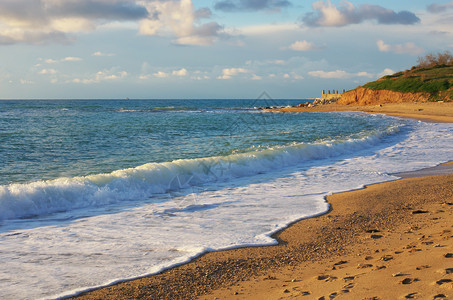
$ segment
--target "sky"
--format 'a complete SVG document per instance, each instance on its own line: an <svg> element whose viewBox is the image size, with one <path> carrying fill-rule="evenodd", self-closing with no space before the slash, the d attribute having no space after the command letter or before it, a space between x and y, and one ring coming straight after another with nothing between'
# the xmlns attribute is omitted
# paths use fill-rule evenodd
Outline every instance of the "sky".
<svg viewBox="0 0 453 300"><path fill-rule="evenodd" d="M38 0L0 0L0 99L255 99L265 92L274 99L300 99L320 96L322 90L349 90L385 75L408 69L417 63L417 58L433 52L453 51L453 1L399 0L362 1L308 0Z"/></svg>

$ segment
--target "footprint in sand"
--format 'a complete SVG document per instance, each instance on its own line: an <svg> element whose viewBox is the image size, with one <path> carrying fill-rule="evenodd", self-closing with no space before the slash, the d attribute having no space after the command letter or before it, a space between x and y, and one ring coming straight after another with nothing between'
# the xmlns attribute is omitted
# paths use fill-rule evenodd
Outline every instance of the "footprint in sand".
<svg viewBox="0 0 453 300"><path fill-rule="evenodd" d="M415 210L411 212L413 213L411 214L424 214L429 212L430 211L420 210Z"/></svg>
<svg viewBox="0 0 453 300"><path fill-rule="evenodd" d="M415 282L420 280L417 278L408 278L410 277L403 279L400 283L405 285L408 284L413 284L411 283Z"/></svg>
<svg viewBox="0 0 453 300"><path fill-rule="evenodd" d="M372 239L378 239L383 237L383 235L377 234L373 234L369 237Z"/></svg>
<svg viewBox="0 0 453 300"><path fill-rule="evenodd" d="M449 279L442 279L436 282L438 285L446 284L444 283L449 283L453 282L453 280Z"/></svg>
<svg viewBox="0 0 453 300"><path fill-rule="evenodd" d="M299 294L302 296L307 296L311 294L311 292L307 291L303 291Z"/></svg>
<svg viewBox="0 0 453 300"><path fill-rule="evenodd" d="M321 275L317 276L318 281L319 280L323 280L327 282L328 281L333 281L337 279L337 277L329 275Z"/></svg>
<svg viewBox="0 0 453 300"><path fill-rule="evenodd" d="M453 289L453 280L449 279L443 279L436 281L436 284L440 287L449 289Z"/></svg>
<svg viewBox="0 0 453 300"><path fill-rule="evenodd" d="M381 257L380 260L384 261L388 261L393 259L393 256L391 255L385 255Z"/></svg>
<svg viewBox="0 0 453 300"><path fill-rule="evenodd" d="M370 268L373 267L373 266L374 265L370 264L359 263L357 266L358 269Z"/></svg>
<svg viewBox="0 0 453 300"><path fill-rule="evenodd" d="M398 277L410 275L411 274L400 273L402 272L396 272L398 273L394 273L393 272L392 277Z"/></svg>
<svg viewBox="0 0 453 300"><path fill-rule="evenodd" d="M342 265L348 263L348 261L346 261L340 260L339 262L335 263L334 262L334 266Z"/></svg>
<svg viewBox="0 0 453 300"><path fill-rule="evenodd" d="M408 251L411 253L422 251L422 249L416 248L412 248L412 249Z"/></svg>
<svg viewBox="0 0 453 300"><path fill-rule="evenodd" d="M343 289L348 290L352 289L354 287L354 283L350 283L346 284L344 287L343 285Z"/></svg>
<svg viewBox="0 0 453 300"><path fill-rule="evenodd" d="M417 297L418 293L416 292L408 294L403 298L408 299L415 299Z"/></svg>
<svg viewBox="0 0 453 300"><path fill-rule="evenodd" d="M336 292L334 292L329 295L329 299L333 299L337 297L338 295L338 293Z"/></svg>
<svg viewBox="0 0 453 300"><path fill-rule="evenodd" d="M444 254L444 257L447 258L453 258L453 253L448 253Z"/></svg>

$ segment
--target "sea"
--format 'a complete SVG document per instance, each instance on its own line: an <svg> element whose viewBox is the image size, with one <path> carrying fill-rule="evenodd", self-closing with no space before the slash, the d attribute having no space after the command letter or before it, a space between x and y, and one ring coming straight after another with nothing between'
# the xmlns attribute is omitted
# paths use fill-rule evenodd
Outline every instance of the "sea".
<svg viewBox="0 0 453 300"><path fill-rule="evenodd" d="M398 179L398 173L435 166L453 159L453 124L431 123L382 115L357 112L329 112L279 113L263 111L262 107L295 105L307 100L275 100L264 93L255 100L28 100L0 101L0 299L58 299L125 280L149 275L186 262L206 252L239 247L277 244L271 235L295 221L326 213L330 208L324 197L333 193L358 189L370 184Z"/></svg>

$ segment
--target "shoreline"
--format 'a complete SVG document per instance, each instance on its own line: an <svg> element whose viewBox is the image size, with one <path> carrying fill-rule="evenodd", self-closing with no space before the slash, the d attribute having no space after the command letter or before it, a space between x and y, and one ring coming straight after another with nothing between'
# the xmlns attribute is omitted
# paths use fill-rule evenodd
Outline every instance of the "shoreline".
<svg viewBox="0 0 453 300"><path fill-rule="evenodd" d="M340 281L337 276L323 274L327 265L334 270L351 270L349 260L359 241L378 243L386 240L398 225L405 226L409 218L407 214L409 200L403 201L398 189L410 189L412 196L421 197L427 193L417 192L417 186L423 185L436 190L433 195L444 197L450 218L452 213L449 199L452 188L445 190L444 185L453 187L453 172L449 169L448 174L431 177L406 178L367 186L361 189L331 195L325 199L330 205L329 211L321 215L296 221L271 236L278 241L278 245L246 247L205 253L184 264L173 267L157 274L116 284L84 293L74 298L91 299L151 298L156 299L172 298L181 299L212 299L219 298L260 299L273 293L275 297L270 298L309 296L307 299L326 291L326 284L335 286L336 290L323 296L346 294L353 296L353 289L344 288L342 293L336 286ZM352 203L336 200L373 191L374 199L386 200L379 206L388 213L378 216L367 200L363 203L363 196L358 196L356 208L351 208ZM399 203L407 209L393 208L396 204L381 195L390 191L399 194ZM453 114L438 116L428 115L431 121L444 122L453 122ZM303 290L301 282L310 282L310 290ZM305 108L296 111L328 111ZM364 267L362 271L372 271L373 267ZM332 265L332 259L344 263ZM450 244L445 251L453 252ZM426 202L427 206L439 204ZM418 199L414 204L425 201ZM443 183L432 183L439 180ZM430 211L424 208L419 211ZM277 111L289 111L281 109Z"/></svg>
<svg viewBox="0 0 453 300"><path fill-rule="evenodd" d="M424 102L422 103L396 103L376 105L364 105L366 106L350 105L327 104L308 108L306 107L287 107L268 109L264 109L265 111L274 112L322 112L345 111L359 111L369 113L376 113L407 118L417 119L426 122L449 123L453 123L453 102Z"/></svg>

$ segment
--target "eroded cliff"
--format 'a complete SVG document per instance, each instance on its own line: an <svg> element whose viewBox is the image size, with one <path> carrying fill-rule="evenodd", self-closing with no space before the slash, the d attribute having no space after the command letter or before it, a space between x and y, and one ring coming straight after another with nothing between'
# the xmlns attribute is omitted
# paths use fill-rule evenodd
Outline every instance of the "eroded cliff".
<svg viewBox="0 0 453 300"><path fill-rule="evenodd" d="M356 88L356 89L343 93L338 103L344 105L373 105L389 103L421 102L425 102L430 98L430 94L421 92L417 93L406 93L398 92L387 90L374 90L361 87Z"/></svg>

